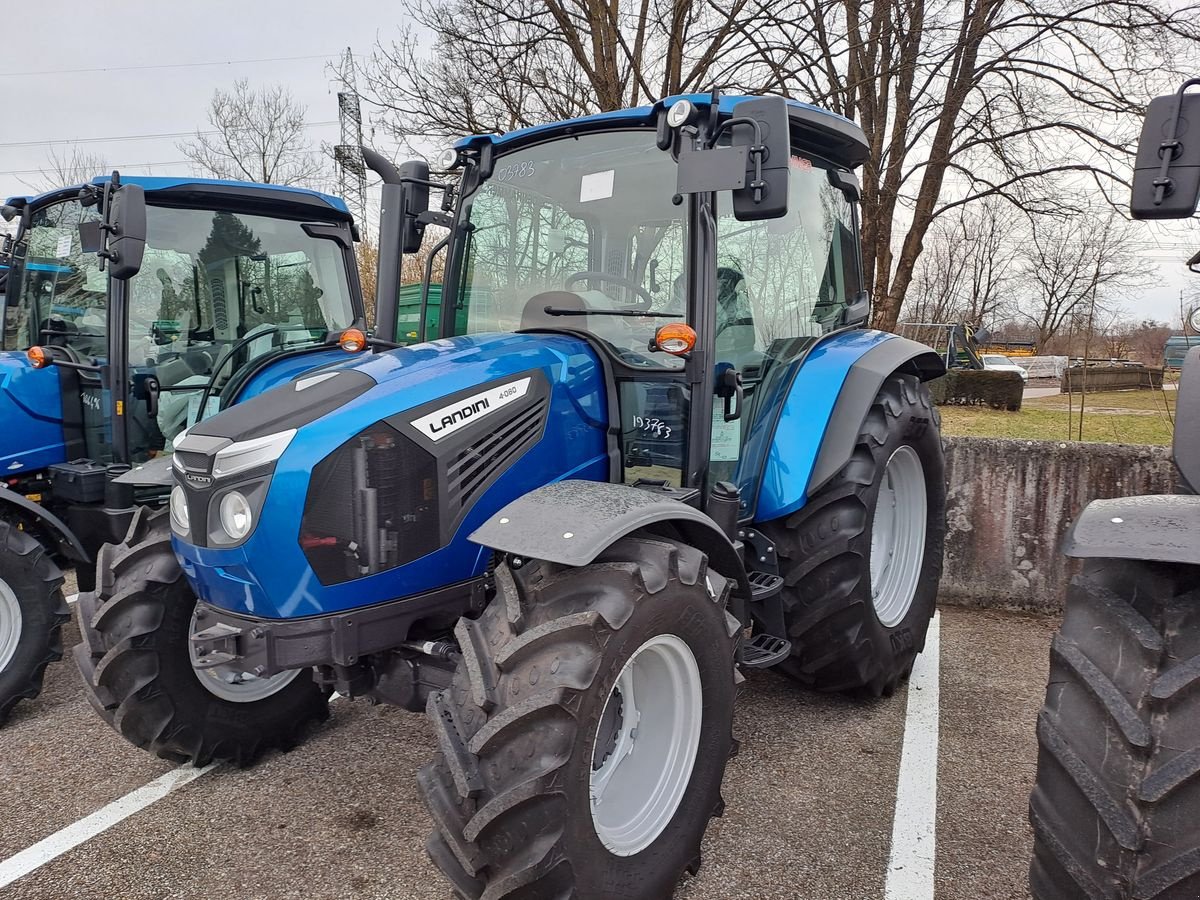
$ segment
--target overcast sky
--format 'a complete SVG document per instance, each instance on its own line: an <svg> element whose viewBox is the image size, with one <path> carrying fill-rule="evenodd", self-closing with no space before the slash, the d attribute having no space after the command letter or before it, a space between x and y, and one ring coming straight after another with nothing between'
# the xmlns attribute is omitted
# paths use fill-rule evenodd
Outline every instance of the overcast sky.
<svg viewBox="0 0 1200 900"><path fill-rule="evenodd" d="M115 5L43 0L36 3L0 3L0 34L4 35L0 84L0 197L28 193L46 164L51 142L81 141L79 149L99 155L111 166L145 172L151 162L154 175L188 174L190 166L176 146L181 137L141 138L145 135L178 134L206 126L207 107L215 88L228 88L240 77L254 85L283 83L306 108L313 144L338 138L337 118L336 89L325 66L349 46L358 54L368 54L378 35L388 39L396 30L397 4L380 0L207 0L198 3L175 0L123 0Z"/></svg>
<svg viewBox="0 0 1200 900"><path fill-rule="evenodd" d="M378 36L388 41L396 31L398 6L384 0L191 0L125 0L112 4L59 0L25 3L0 1L0 34L4 37L0 74L0 198L32 192L53 144L61 143L60 155L69 154L71 141L124 171L164 175L187 175L192 169L176 146L182 133L205 127L207 107L214 88L227 88L240 77L254 85L283 83L306 108L313 145L338 139L336 96L326 65L348 46L357 54L368 55ZM1195 290L1200 276L1188 276L1182 262L1200 245L1200 225L1194 221L1165 227L1145 225L1145 241L1140 245L1159 273L1124 302L1129 314L1177 321L1180 289Z"/></svg>

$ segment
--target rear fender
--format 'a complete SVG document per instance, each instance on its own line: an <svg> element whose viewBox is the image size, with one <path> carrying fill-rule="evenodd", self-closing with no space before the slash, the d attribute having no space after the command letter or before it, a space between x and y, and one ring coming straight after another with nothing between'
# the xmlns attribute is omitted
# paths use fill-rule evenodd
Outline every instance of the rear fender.
<svg viewBox="0 0 1200 900"><path fill-rule="evenodd" d="M1200 346L1189 352L1185 361L1178 390L1173 451L1175 463L1185 482L1195 492L1200 492Z"/></svg>
<svg viewBox="0 0 1200 900"><path fill-rule="evenodd" d="M1111 558L1200 565L1200 496L1178 495L1151 495L1151 496L1097 500L1088 505L1066 534L1062 549L1065 555L1074 558Z"/></svg>
<svg viewBox="0 0 1200 900"><path fill-rule="evenodd" d="M673 525L687 543L705 553L714 569L737 582L739 597L750 597L750 588L741 557L731 542L710 517L683 502L628 485L565 479L534 490L505 505L469 536L470 541L504 553L576 567L587 565L617 540L636 531L663 524Z"/></svg>
<svg viewBox="0 0 1200 900"><path fill-rule="evenodd" d="M768 521L786 516L802 508L810 497L838 473L850 459L858 436L884 380L898 372L910 374L925 382L945 374L944 362L931 348L906 338L871 330L861 330L831 337L808 354L795 373L777 419L763 471L754 516L755 521ZM765 420L771 415L769 411L759 417Z"/></svg>
<svg viewBox="0 0 1200 900"><path fill-rule="evenodd" d="M53 552L77 564L90 564L91 558L79 540L66 524L45 508L21 495L8 490L0 490L0 517L24 524Z"/></svg>

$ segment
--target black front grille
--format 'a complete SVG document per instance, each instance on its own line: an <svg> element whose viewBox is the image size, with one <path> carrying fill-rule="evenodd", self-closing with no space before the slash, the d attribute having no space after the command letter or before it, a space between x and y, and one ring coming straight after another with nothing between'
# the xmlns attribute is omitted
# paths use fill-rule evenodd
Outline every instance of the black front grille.
<svg viewBox="0 0 1200 900"><path fill-rule="evenodd" d="M439 492L435 457L382 421L357 434L314 467L306 501L300 536L301 545L321 584L335 584L385 571L413 560L437 549L440 543Z"/></svg>
<svg viewBox="0 0 1200 900"><path fill-rule="evenodd" d="M541 435L548 399L542 397L493 430L479 435L477 440L456 454L447 466L447 508L451 521L451 528L455 527L480 493L503 473L511 463L537 442Z"/></svg>

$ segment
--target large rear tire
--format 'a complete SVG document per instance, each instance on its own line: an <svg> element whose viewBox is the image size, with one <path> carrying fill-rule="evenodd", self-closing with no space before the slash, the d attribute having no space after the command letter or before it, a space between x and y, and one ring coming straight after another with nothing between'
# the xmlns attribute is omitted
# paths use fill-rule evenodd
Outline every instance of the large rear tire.
<svg viewBox="0 0 1200 900"><path fill-rule="evenodd" d="M785 585L782 594L792 654L779 668L806 684L823 691L864 691L874 696L889 695L911 671L916 655L922 652L940 581L945 530L945 466L937 413L927 388L914 376L895 374L886 380L867 415L849 463L795 514L760 527L775 544Z"/></svg>
<svg viewBox="0 0 1200 900"><path fill-rule="evenodd" d="M1029 814L1036 838L1029 885L1036 900L1194 900L1200 896L1200 567L1121 560L1089 560L1070 586L1063 625L1052 642L1050 674L1045 703L1038 720L1039 759Z"/></svg>
<svg viewBox="0 0 1200 900"><path fill-rule="evenodd" d="M62 592L63 576L40 543L31 535L10 522L0 520L0 725L4 722L12 709L21 699L33 699L40 694L47 665L62 658L61 627L70 617Z"/></svg>
<svg viewBox="0 0 1200 900"><path fill-rule="evenodd" d="M700 843L710 818L721 811L720 785L732 744L736 622L725 610L729 585L696 549L663 538L633 537L618 541L591 564L575 569L534 561L515 567L503 562L496 571L496 596L477 620L461 619L456 631L463 654L450 688L432 695L427 708L441 751L418 774L418 787L436 825L427 850L462 898L614 898L656 900L671 896L681 875L700 866Z"/></svg>
<svg viewBox="0 0 1200 900"><path fill-rule="evenodd" d="M122 544L104 546L97 557L97 591L80 594L79 603L82 642L73 650L91 701L98 713L131 743L162 758L201 766L219 758L246 767L269 749L289 750L301 741L310 725L328 718L328 691L316 685L306 672L286 673L271 680L230 672L224 680L193 666L189 638L196 626L197 599L186 580L171 547L168 511L139 509Z"/></svg>

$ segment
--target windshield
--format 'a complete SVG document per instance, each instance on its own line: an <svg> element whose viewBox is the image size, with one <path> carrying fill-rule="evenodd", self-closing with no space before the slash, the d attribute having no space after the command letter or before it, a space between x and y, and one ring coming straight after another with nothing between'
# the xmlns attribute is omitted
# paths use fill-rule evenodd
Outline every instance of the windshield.
<svg viewBox="0 0 1200 900"><path fill-rule="evenodd" d="M656 148L653 131L635 129L564 138L507 153L498 160L493 175L464 200L463 217L468 237L455 318L459 332L511 331L522 328L552 327L585 330L603 339L623 361L636 366L679 368L683 359L647 349L656 329L687 314L686 249L686 203L675 204L676 166L670 155ZM716 343L718 357L745 372L762 366L765 358L782 359L804 344L795 339L816 337L842 325L841 313L861 290L853 204L831 183L828 162L792 155L788 215L771 221L741 222L734 219L729 191L717 194Z"/></svg>
<svg viewBox="0 0 1200 900"><path fill-rule="evenodd" d="M1002 355L985 355L982 358L985 363L991 365L1013 365L1012 361L1007 357Z"/></svg>
<svg viewBox="0 0 1200 900"><path fill-rule="evenodd" d="M347 275L347 257L336 241L308 236L301 222L227 211L149 206L147 210L147 242L141 270L130 282L126 338L134 395L151 376L163 391L153 413L145 409L145 450L168 448L177 432L224 403L223 389L251 370L263 357L323 341L328 334L350 327L355 317ZM26 263L10 277L4 336L5 349L24 350L36 344L55 344L77 362L95 363L108 357L108 281L96 255L81 252L78 224L98 218L96 206L84 207L74 199L36 210L27 235ZM200 394L212 383L207 410L199 410Z"/></svg>

